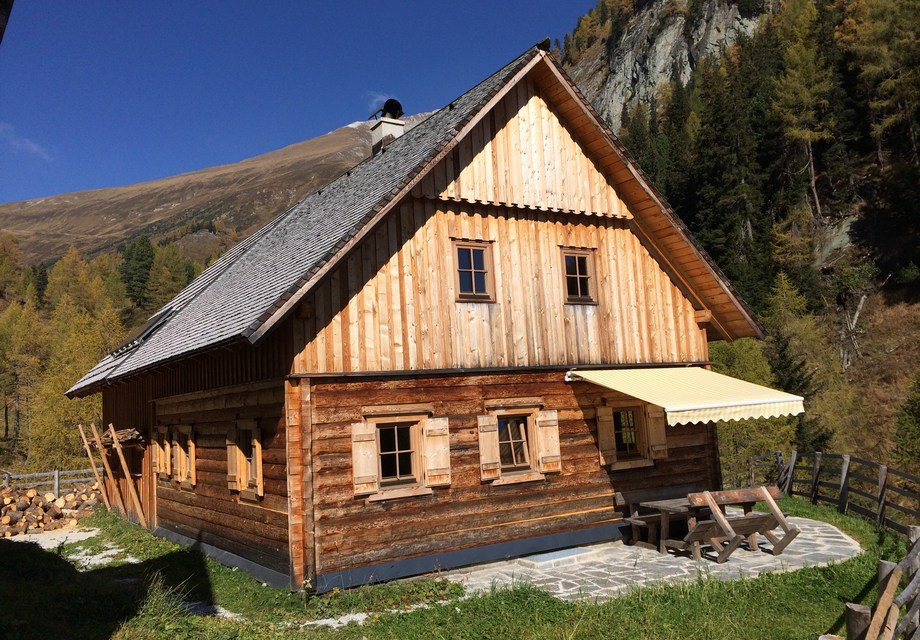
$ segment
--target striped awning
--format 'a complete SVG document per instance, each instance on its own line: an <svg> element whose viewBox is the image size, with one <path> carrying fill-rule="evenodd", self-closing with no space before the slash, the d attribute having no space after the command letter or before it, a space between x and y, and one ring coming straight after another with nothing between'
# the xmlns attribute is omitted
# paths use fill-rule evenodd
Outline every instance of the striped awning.
<svg viewBox="0 0 920 640"><path fill-rule="evenodd" d="M674 425L716 421L796 415L804 412L802 397L776 390L697 367L677 367L673 368L637 368L594 370L570 370L566 379L587 381L664 408L668 425Z"/></svg>

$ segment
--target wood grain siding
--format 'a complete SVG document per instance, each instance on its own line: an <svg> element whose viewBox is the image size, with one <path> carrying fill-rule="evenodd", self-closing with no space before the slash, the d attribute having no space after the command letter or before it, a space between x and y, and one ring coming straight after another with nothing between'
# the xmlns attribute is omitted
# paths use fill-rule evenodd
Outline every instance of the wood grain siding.
<svg viewBox="0 0 920 640"><path fill-rule="evenodd" d="M197 482L193 489L180 489L174 481L157 480L158 526L223 549L286 575L290 572L287 463L284 385L279 380L161 398L155 401L157 425L191 425L195 441ZM265 495L257 500L246 500L228 489L227 436L238 420L255 420L262 437L262 465Z"/></svg>
<svg viewBox="0 0 920 640"><path fill-rule="evenodd" d="M102 390L103 424L113 423L118 429L135 428L147 435L149 441L155 421L154 400L200 390L214 389L273 378L280 390L283 386L283 376L289 373L292 356L292 331L273 332L257 349L247 344L240 344L190 358L155 369L142 376L124 381ZM160 519L156 503L156 484L153 480L149 448L134 453L138 460L136 468L141 474L138 484L138 491L145 514L151 527L157 526ZM132 508L128 506L130 519L137 520ZM122 479L120 488L125 496L126 485Z"/></svg>
<svg viewBox="0 0 920 640"><path fill-rule="evenodd" d="M715 487L718 479L708 461L717 457L712 428L705 426L668 428L669 457L646 469L609 472L599 464L594 408L604 397L617 397L595 385L563 382L561 372L480 376L453 375L354 381L342 379L311 380L316 553L316 569L319 574L540 535L572 531L587 526L620 520L613 507L614 492L623 488L697 482ZM434 490L432 495L373 502L354 496L351 464L351 423L361 420L361 406L379 403L393 404L431 402L435 417L449 417L451 486ZM484 413L488 398L542 396L546 408L558 411L563 472L546 476L546 480L499 487L481 482L477 418Z"/></svg>
<svg viewBox="0 0 920 640"><path fill-rule="evenodd" d="M444 160L425 176L413 191L414 196L520 207L524 208L631 218L632 214L597 165L581 145L551 101L546 100L532 79L525 78L483 118Z"/></svg>
<svg viewBox="0 0 920 640"><path fill-rule="evenodd" d="M693 306L631 230L631 222L627 220L414 199L408 200L304 299L295 315L293 333L305 343L294 362L295 373L320 373L489 367L697 361L706 359L706 333L695 323ZM453 238L491 241L496 302L457 302ZM561 246L595 250L597 304L566 304Z"/></svg>

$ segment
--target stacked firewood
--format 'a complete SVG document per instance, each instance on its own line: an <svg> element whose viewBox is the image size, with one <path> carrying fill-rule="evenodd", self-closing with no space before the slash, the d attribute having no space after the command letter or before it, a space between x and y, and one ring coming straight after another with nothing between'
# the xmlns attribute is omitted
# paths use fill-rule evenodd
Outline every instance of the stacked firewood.
<svg viewBox="0 0 920 640"><path fill-rule="evenodd" d="M75 525L81 518L90 513L101 497L101 491L97 482L74 485L71 491L57 498L52 492L43 493L35 489L21 489L14 486L0 489L0 538L8 537L28 533L37 533L58 529L68 525Z"/></svg>

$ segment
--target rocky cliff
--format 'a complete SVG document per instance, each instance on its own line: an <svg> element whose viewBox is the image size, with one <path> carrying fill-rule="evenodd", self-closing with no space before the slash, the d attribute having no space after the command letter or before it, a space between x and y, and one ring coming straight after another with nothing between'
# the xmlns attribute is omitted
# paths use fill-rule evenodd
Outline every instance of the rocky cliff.
<svg viewBox="0 0 920 640"><path fill-rule="evenodd" d="M772 10L771 3L764 3L765 9L743 16L737 3L720 0L645 0L636 2L634 12L622 30L622 36L614 43L599 39L578 56L578 60L567 69L581 89L615 131L620 127L624 106L631 108L639 101L649 101L663 84L678 76L685 83L690 79L699 61L707 55L716 53L732 43L742 34L751 35L764 12Z"/></svg>

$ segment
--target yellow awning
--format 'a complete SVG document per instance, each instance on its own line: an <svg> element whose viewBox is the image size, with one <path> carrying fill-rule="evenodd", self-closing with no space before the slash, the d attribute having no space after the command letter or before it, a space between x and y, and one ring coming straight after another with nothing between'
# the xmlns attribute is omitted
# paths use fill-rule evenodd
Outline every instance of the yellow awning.
<svg viewBox="0 0 920 640"><path fill-rule="evenodd" d="M664 408L668 424L673 425L724 420L736 420L800 414L804 412L802 397L776 390L697 367L677 367L673 368L646 368L591 370L571 370L567 375L567 379L587 381Z"/></svg>

